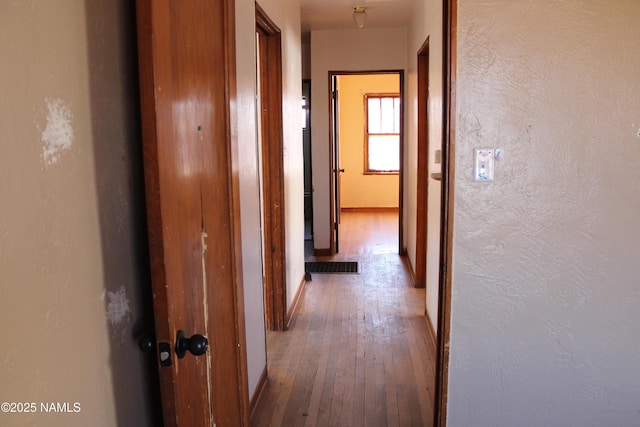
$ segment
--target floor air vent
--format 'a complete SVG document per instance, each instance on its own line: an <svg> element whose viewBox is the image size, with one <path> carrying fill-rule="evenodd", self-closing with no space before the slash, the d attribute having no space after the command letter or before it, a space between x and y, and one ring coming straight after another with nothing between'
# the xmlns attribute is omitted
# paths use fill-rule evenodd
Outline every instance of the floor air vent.
<svg viewBox="0 0 640 427"><path fill-rule="evenodd" d="M310 273L358 273L358 262L305 262L305 272Z"/></svg>

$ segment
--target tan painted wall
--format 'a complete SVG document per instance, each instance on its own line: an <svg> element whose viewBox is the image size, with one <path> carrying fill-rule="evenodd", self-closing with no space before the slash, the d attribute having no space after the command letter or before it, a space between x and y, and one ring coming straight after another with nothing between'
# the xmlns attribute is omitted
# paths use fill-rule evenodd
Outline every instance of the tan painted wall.
<svg viewBox="0 0 640 427"><path fill-rule="evenodd" d="M140 214L143 202L139 147L137 78L133 8L129 1L89 2L62 0L51 2L3 2L0 6L0 194L0 323L2 327L0 354L0 402L36 402L37 414L0 414L0 425L99 426L132 426L155 425L145 393L144 369L147 363L133 337L145 327L142 295L147 296L144 222ZM47 414L40 411L40 402L68 402L75 414Z"/></svg>
<svg viewBox="0 0 640 427"><path fill-rule="evenodd" d="M338 77L339 104L340 158L340 165L345 171L341 176L341 190L340 195L342 208L398 207L399 187L398 175L365 175L364 139L365 123L364 96L369 93L400 93L400 83L399 74L393 75L343 75Z"/></svg>
<svg viewBox="0 0 640 427"><path fill-rule="evenodd" d="M452 318L448 426L631 426L640 424L640 339L640 268L638 243L640 239L640 55L640 3L634 0L541 1L460 0L458 19L458 77ZM496 167L496 181L478 184L471 179L474 147L503 147L505 155Z"/></svg>

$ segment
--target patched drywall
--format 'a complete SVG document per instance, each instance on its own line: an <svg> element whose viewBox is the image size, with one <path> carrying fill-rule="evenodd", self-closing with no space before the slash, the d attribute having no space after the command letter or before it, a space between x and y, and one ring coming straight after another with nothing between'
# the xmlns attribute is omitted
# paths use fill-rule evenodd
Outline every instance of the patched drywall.
<svg viewBox="0 0 640 427"><path fill-rule="evenodd" d="M105 290L102 299L105 300L106 306L106 318L112 326L118 326L129 317L131 311L130 302L126 294L125 286L121 286L117 291L113 292Z"/></svg>
<svg viewBox="0 0 640 427"><path fill-rule="evenodd" d="M630 426L640 424L640 339L640 295L639 284L640 198L640 145L636 134L640 104L640 56L630 53L640 51L640 3L633 1L487 1L459 0L458 22L455 204L448 426ZM504 158L496 164L495 182L479 183L472 180L473 149L480 147L504 147Z"/></svg>
<svg viewBox="0 0 640 427"><path fill-rule="evenodd" d="M66 105L62 99L57 98L53 99L46 99L47 112L46 119L46 125L41 135L41 141L43 145L42 157L46 166L50 166L56 163L64 151L69 150L73 144L74 136L72 121L73 116L71 112L70 107Z"/></svg>

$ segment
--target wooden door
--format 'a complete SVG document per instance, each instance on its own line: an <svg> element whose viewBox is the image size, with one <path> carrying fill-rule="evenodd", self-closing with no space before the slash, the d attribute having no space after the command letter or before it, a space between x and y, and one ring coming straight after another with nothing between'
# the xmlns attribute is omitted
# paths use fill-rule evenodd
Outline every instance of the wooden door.
<svg viewBox="0 0 640 427"><path fill-rule="evenodd" d="M234 0L138 0L137 9L144 163L154 311L164 422L165 426L239 426L248 424L248 403L239 228L237 180L233 173L233 166L230 107L235 91ZM176 341L180 330L188 337L199 333L208 339L208 350L199 357L188 352L181 358L177 355Z"/></svg>
<svg viewBox="0 0 640 427"><path fill-rule="evenodd" d="M340 162L339 122L339 106L338 75L331 75L331 113L332 163L332 207L331 218L333 227L331 236L332 252L339 253L339 229L341 208L340 203L340 175L341 173Z"/></svg>

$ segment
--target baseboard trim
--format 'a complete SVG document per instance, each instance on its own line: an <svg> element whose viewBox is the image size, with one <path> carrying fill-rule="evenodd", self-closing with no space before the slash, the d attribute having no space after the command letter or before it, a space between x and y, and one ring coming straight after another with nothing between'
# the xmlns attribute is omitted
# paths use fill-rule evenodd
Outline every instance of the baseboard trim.
<svg viewBox="0 0 640 427"><path fill-rule="evenodd" d="M250 400L250 405L249 410L250 416L250 420L253 421L254 415L259 402L267 385L268 381L268 377L267 366L265 365L264 369L260 377L258 384L254 393Z"/></svg>
<svg viewBox="0 0 640 427"><path fill-rule="evenodd" d="M348 208L343 207L339 210L342 212L350 212L373 213L377 213L390 212L395 213L399 212L399 207L346 207Z"/></svg>
<svg viewBox="0 0 640 427"><path fill-rule="evenodd" d="M324 248L322 249L314 249L314 256L318 257L327 256L332 256L333 254L332 250L329 248Z"/></svg>
<svg viewBox="0 0 640 427"><path fill-rule="evenodd" d="M406 249L404 249L401 255L403 261L409 272L410 276L411 282L414 288L416 288L415 272L407 253Z"/></svg>
<svg viewBox="0 0 640 427"><path fill-rule="evenodd" d="M432 322L426 307L425 308L425 321L426 321L429 332L429 338L433 347L437 349L437 338L435 330Z"/></svg>
<svg viewBox="0 0 640 427"><path fill-rule="evenodd" d="M287 313L286 324L286 329L288 330L295 315L297 311L299 302L303 291L305 286L307 282L304 274L298 287L298 289L295 295L291 306Z"/></svg>

